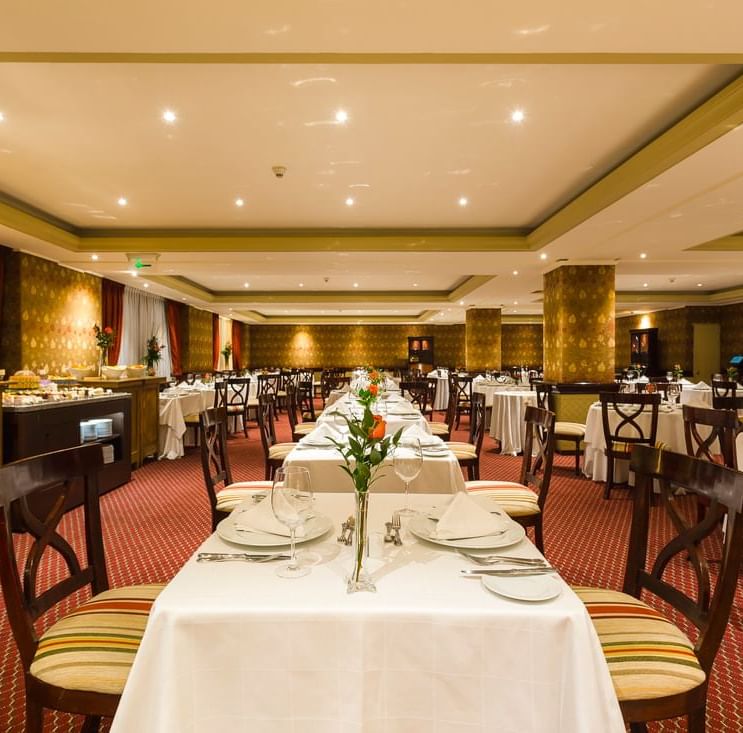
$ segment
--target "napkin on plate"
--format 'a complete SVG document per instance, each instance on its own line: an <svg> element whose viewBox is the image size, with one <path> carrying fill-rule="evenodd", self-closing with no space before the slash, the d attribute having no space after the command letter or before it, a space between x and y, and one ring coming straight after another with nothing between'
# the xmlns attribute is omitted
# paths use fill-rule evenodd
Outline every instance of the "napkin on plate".
<svg viewBox="0 0 743 733"><path fill-rule="evenodd" d="M251 501L245 504L246 509L236 509L235 525L237 529L261 532L289 537L291 532L288 527L277 519L273 511L270 492L265 499L256 504ZM301 525L296 528L296 537L300 538L305 536L305 527Z"/></svg>
<svg viewBox="0 0 743 733"><path fill-rule="evenodd" d="M422 448L438 447L443 445L443 441L437 436L429 434L417 423L406 428L403 432L401 437L408 439L418 439Z"/></svg>
<svg viewBox="0 0 743 733"><path fill-rule="evenodd" d="M486 510L467 493L463 491L459 491L441 516L435 528L431 533L431 538L450 540L480 537L492 534L507 529L507 521L504 522L502 518Z"/></svg>
<svg viewBox="0 0 743 733"><path fill-rule="evenodd" d="M322 422L314 429L299 441L303 444L318 445L324 444L333 445L329 438L340 441L343 437L343 428L332 423Z"/></svg>

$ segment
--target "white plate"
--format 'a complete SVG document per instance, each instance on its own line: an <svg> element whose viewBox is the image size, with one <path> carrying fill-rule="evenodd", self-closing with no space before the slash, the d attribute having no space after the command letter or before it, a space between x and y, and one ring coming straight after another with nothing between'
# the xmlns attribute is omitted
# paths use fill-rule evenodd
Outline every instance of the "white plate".
<svg viewBox="0 0 743 733"><path fill-rule="evenodd" d="M268 533L239 530L235 529L235 517L229 516L221 521L217 526L217 534L226 541L236 544L254 547L285 547L290 545L290 538ZM321 514L316 514L305 523L305 536L295 540L297 544L308 542L321 536L332 528L332 522L330 518Z"/></svg>
<svg viewBox="0 0 743 733"><path fill-rule="evenodd" d="M411 518L408 527L409 531L415 536L435 544L462 549L495 549L513 545L521 541L526 535L524 527L514 522L510 523L507 529L501 534L488 535L481 537L461 539L445 540L431 537L431 532L436 528L436 522L421 514L417 514Z"/></svg>
<svg viewBox="0 0 743 733"><path fill-rule="evenodd" d="M508 577L488 576L481 576L481 582L484 587L495 594L508 598L522 601L537 602L549 600L560 595L562 588L560 581L551 575L535 575L533 576Z"/></svg>
<svg viewBox="0 0 743 733"><path fill-rule="evenodd" d="M443 450L439 450L426 448L422 448L422 455L426 457L445 458L449 456L450 452L448 449Z"/></svg>

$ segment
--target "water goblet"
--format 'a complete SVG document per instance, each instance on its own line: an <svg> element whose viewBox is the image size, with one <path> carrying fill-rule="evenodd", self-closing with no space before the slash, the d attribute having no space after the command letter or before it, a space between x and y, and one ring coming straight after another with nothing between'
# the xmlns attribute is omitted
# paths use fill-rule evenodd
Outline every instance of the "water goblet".
<svg viewBox="0 0 743 733"><path fill-rule="evenodd" d="M668 383L667 392L667 397L669 402L674 405L678 402L681 392L681 388L679 384L674 382Z"/></svg>
<svg viewBox="0 0 743 733"><path fill-rule="evenodd" d="M402 437L394 450L393 459L393 465L396 475L404 482L405 488L405 506L399 510L399 514L409 516L415 513L410 507L409 484L413 480L420 474L423 462L421 445L419 438L410 438Z"/></svg>
<svg viewBox="0 0 743 733"><path fill-rule="evenodd" d="M296 554L296 530L307 521L311 512L313 503L309 471L306 467L294 466L287 466L278 469L275 475L271 495L271 506L274 514L278 521L287 526L290 532L291 554L290 560L284 565L277 567L276 573L279 577L288 578L296 578L304 576L310 573L310 568L299 563Z"/></svg>

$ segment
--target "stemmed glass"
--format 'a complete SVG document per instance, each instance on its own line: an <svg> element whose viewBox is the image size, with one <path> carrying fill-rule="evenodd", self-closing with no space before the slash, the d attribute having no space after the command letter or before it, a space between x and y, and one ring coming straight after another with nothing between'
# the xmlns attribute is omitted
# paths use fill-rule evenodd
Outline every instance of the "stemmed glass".
<svg viewBox="0 0 743 733"><path fill-rule="evenodd" d="M313 503L309 471L306 467L294 466L287 466L278 469L275 475L271 495L271 506L276 519L290 529L291 559L285 564L277 567L276 573L279 577L288 578L296 578L304 576L310 573L310 568L299 564L296 555L296 530L306 522L311 512Z"/></svg>
<svg viewBox="0 0 743 733"><path fill-rule="evenodd" d="M405 507L399 510L400 515L410 516L415 513L410 506L409 485L421 472L423 460L420 440L417 438L410 438L402 437L394 450L393 459L393 465L395 473L405 483Z"/></svg>
<svg viewBox="0 0 743 733"><path fill-rule="evenodd" d="M667 395L669 402L674 405L676 404L680 396L681 391L681 387L678 383L672 382L668 384L667 391Z"/></svg>

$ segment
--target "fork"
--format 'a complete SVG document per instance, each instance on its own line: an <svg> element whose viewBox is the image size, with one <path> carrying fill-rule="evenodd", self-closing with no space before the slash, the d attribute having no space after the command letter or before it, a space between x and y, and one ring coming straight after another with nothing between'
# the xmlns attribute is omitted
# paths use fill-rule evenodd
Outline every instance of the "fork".
<svg viewBox="0 0 743 733"><path fill-rule="evenodd" d="M242 561L255 562L259 563L282 559L289 559L290 555L283 553L276 553L267 555L246 553L212 553L202 552L197 554L197 562L222 562L238 560Z"/></svg>
<svg viewBox="0 0 743 733"><path fill-rule="evenodd" d="M458 549L457 552L464 557L473 562L480 565L512 564L538 568L544 568L548 567L547 563L541 559L535 558L512 557L496 555L480 556L469 554Z"/></svg>
<svg viewBox="0 0 743 733"><path fill-rule="evenodd" d="M395 545L402 545L402 541L400 536L401 526L401 520L399 512L394 512L392 519L392 529L395 537L394 542Z"/></svg>

